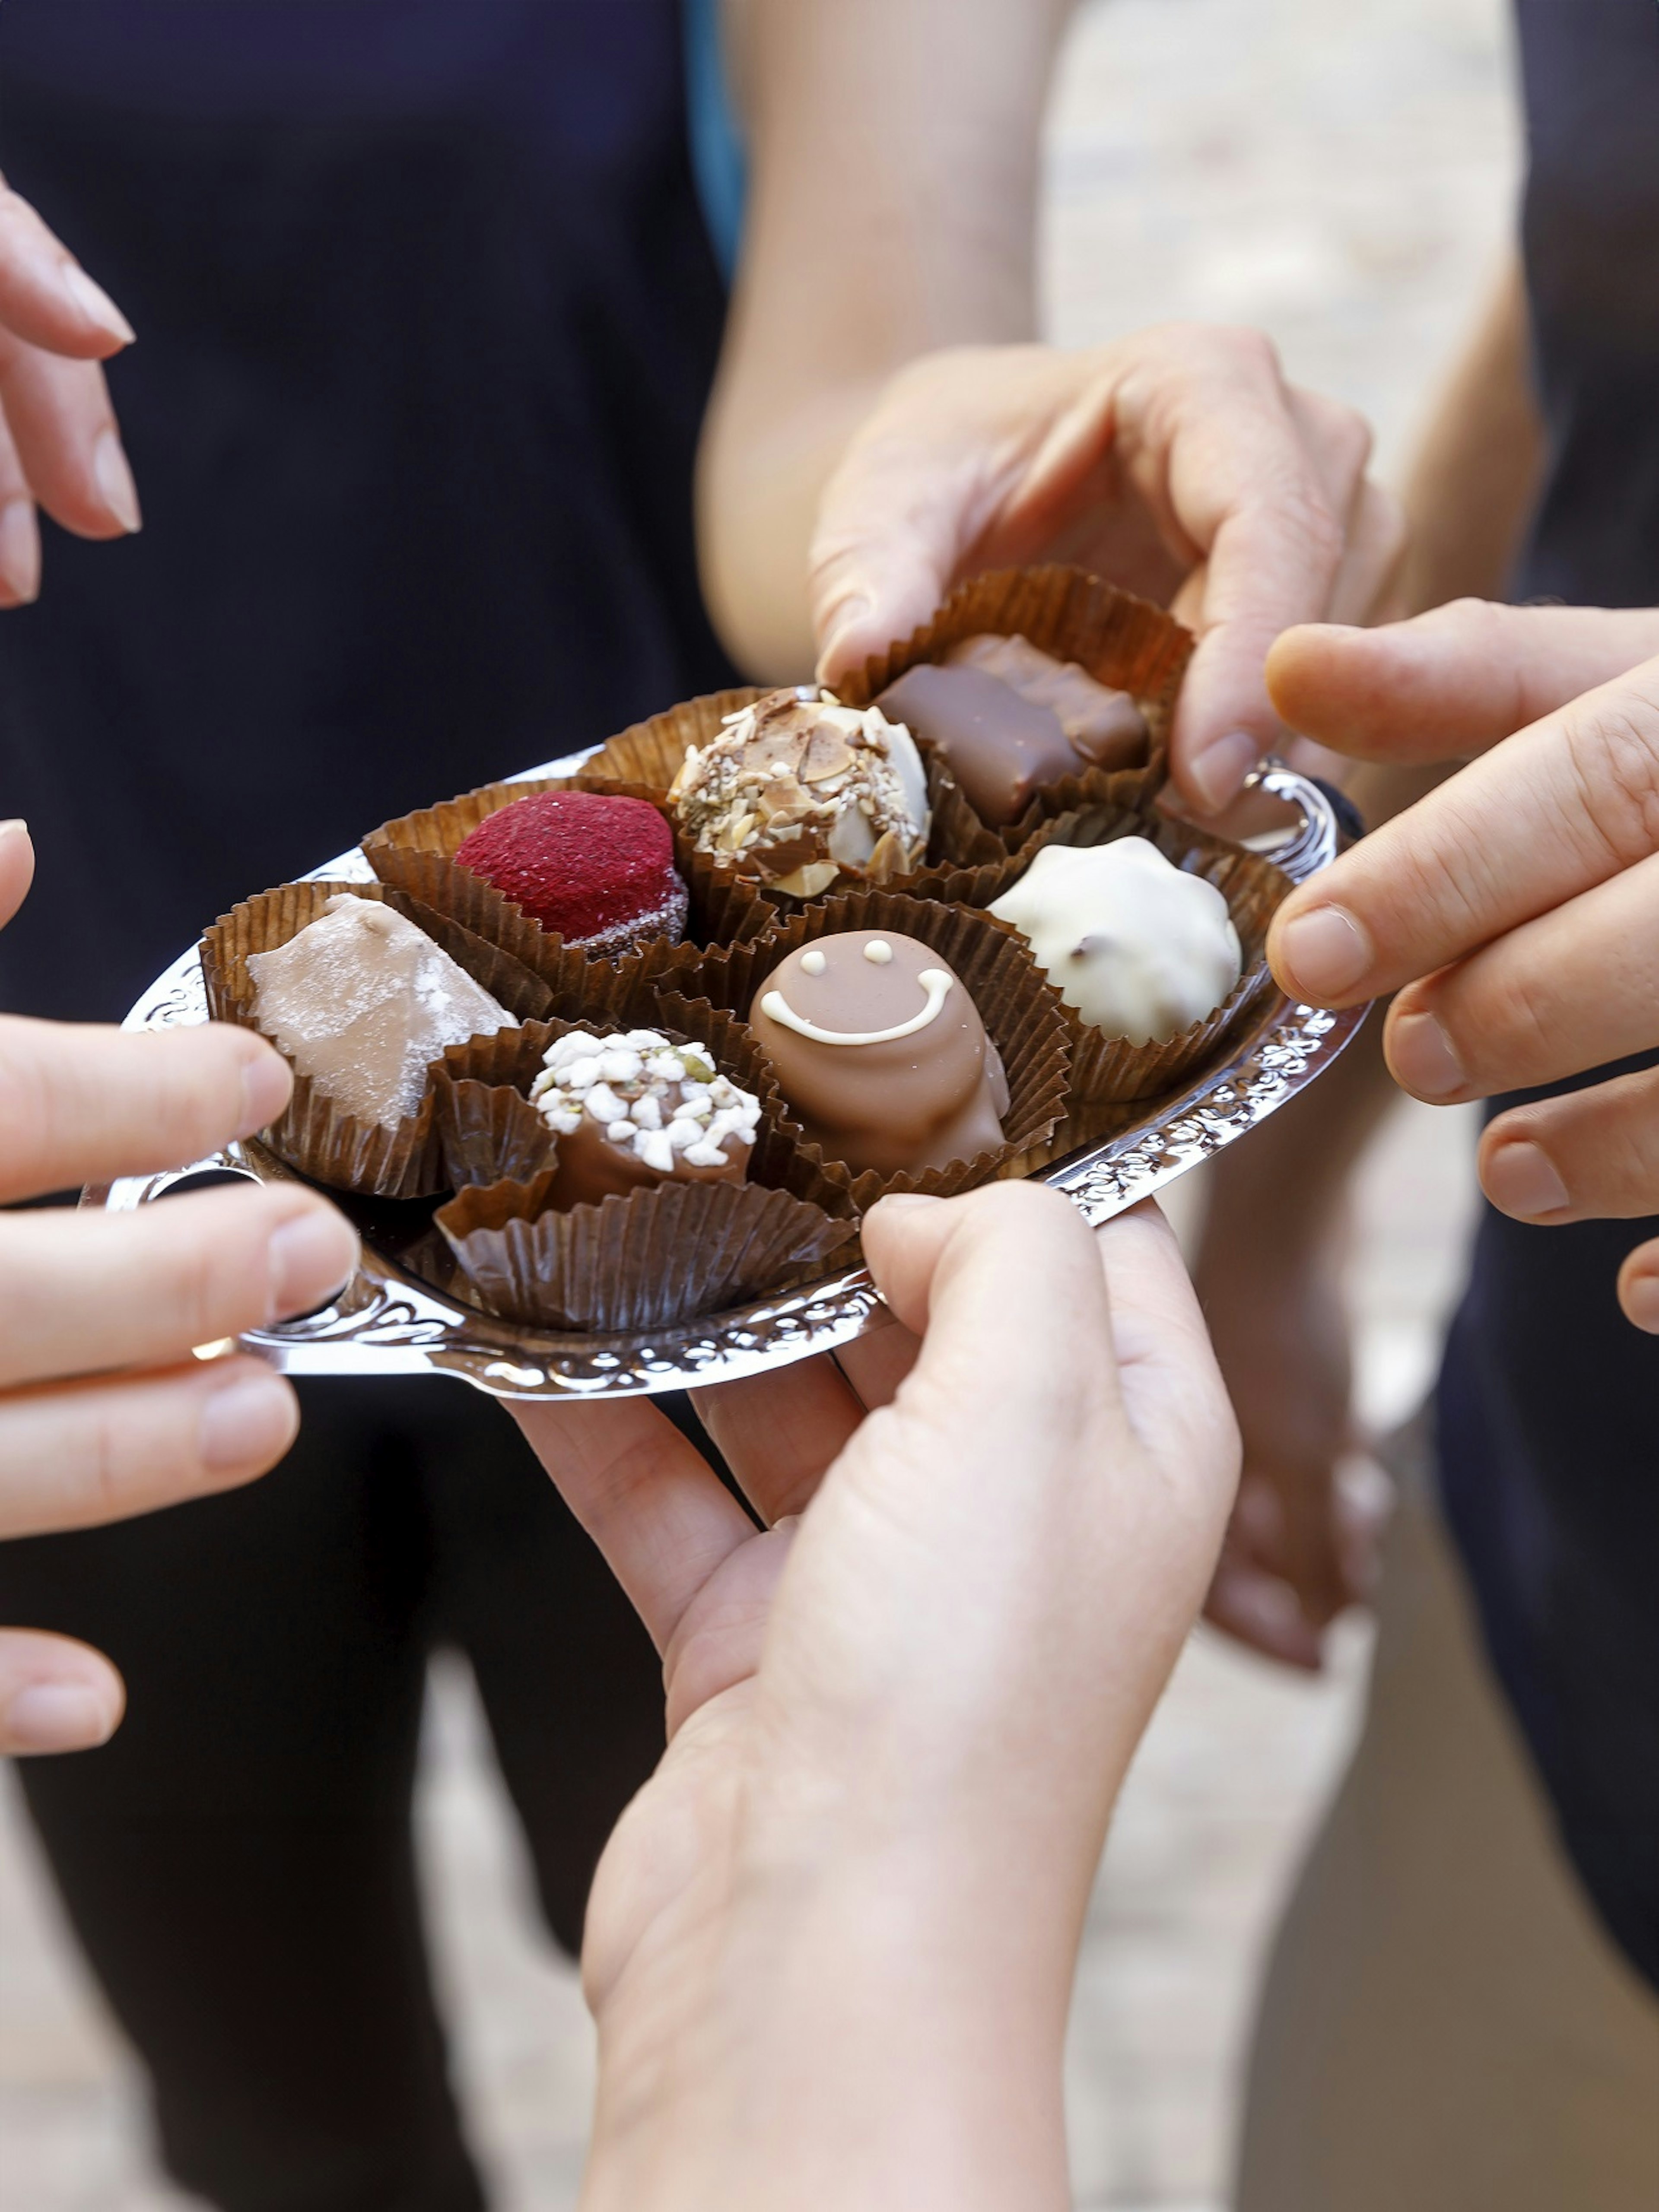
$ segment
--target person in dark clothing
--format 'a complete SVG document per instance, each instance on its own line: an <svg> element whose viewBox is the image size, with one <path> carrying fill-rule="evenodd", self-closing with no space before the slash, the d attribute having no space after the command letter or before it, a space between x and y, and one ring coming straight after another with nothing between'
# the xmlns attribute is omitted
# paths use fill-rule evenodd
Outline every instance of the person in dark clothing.
<svg viewBox="0 0 1659 2212"><path fill-rule="evenodd" d="M866 84L873 16L836 2L757 21L741 55L753 136L738 324L705 453L701 546L693 477L727 325L726 290L693 182L679 0L348 0L319 9L275 0L14 0L0 25L0 137L7 175L107 291L77 273L87 362L52 361L0 321L0 795L31 826L40 868L33 896L0 945L0 1005L27 1016L117 1020L158 971L236 899L319 864L392 814L560 755L735 675L702 605L700 553L740 649L765 673L807 667L806 531L816 489L872 381L931 343L1028 334L1031 288L1006 264L1031 228L1030 162L1012 180L978 147L1030 148L1064 7L974 0L981 40ZM0 1615L100 1646L126 1679L130 1717L103 1749L26 1767L25 1792L78 1935L149 2073L163 2156L179 2183L234 2212L461 2212L482 2198L450 2093L416 1906L409 1811L427 1655L453 1643L471 1664L554 1935L574 1950L599 1845L662 1747L659 1667L649 1641L511 1425L483 1400L451 1385L302 1384L301 1439L265 1483L120 1528L21 1540L0 1551ZM975 130L942 149L913 125L907 139L955 206L990 196L1006 253L933 253L900 166L860 156L846 115L890 146L916 70L953 84ZM866 250L917 228L931 268L925 293ZM834 193L800 191L850 158L854 173ZM133 328L140 339L101 380L94 364Z"/></svg>

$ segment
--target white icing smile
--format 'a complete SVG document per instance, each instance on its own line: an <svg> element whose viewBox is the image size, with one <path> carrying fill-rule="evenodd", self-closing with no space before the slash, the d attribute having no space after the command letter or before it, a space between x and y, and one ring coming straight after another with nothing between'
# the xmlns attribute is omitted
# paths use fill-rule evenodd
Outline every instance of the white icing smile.
<svg viewBox="0 0 1659 2212"><path fill-rule="evenodd" d="M945 969L929 969L920 971L916 980L925 991L926 1001L921 1010L908 1021L879 1031L847 1032L823 1029L795 1012L780 990L769 991L761 1000L761 1009L770 1019L813 1042L835 1046L866 1046L899 1040L921 1030L936 1018L956 978Z"/></svg>

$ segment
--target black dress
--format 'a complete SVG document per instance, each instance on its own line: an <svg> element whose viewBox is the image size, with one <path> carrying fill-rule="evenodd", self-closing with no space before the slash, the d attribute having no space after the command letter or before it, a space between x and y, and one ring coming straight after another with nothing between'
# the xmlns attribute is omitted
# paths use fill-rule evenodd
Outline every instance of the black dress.
<svg viewBox="0 0 1659 2212"><path fill-rule="evenodd" d="M318 864L388 816L602 737L672 700L732 680L696 592L690 497L695 441L719 343L724 298L690 180L675 0L7 0L0 22L0 154L7 174L126 309L141 337L110 379L146 513L142 536L92 546L48 528L41 601L0 622L0 812L28 817L40 863L29 906L0 940L0 1004L34 1014L117 1018L162 965L236 898ZM659 1669L626 1604L501 1413L459 1387L428 1382L308 1385L301 1441L282 1468L246 1492L106 1530L0 1547L0 1618L82 1635L110 1651L130 1683L131 1717L106 1749L24 1766L27 1797L79 1936L152 2077L166 2160L181 2184L240 2212L459 2212L482 2201L451 2104L417 1916L409 1817L425 1657L435 1643L459 1643L474 1668L553 1928L574 1945L597 1850L661 1746Z"/></svg>
<svg viewBox="0 0 1659 2212"><path fill-rule="evenodd" d="M1607 1927L1650 1984L1659 1983L1659 1343L1624 1321L1614 1292L1619 1263L1637 1243L1659 1235L1659 1218L1532 1227L1483 1207L1469 1288L1453 1328L1437 1401L1441 1478L1449 1522L1473 1583L1488 1648L1550 1794L1565 1845ZM1518 0L1530 151L1523 236L1539 391L1549 438L1547 477L1515 594L1618 606L1659 605L1659 17L1650 0Z"/></svg>

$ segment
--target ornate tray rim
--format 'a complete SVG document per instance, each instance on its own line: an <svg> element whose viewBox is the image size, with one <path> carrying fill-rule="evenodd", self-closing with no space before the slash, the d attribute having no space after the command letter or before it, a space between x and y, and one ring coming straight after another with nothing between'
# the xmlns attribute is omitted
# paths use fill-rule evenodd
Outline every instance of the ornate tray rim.
<svg viewBox="0 0 1659 2212"><path fill-rule="evenodd" d="M366 1243L359 1272L335 1304L304 1319L246 1334L240 1342L293 1376L450 1374L500 1399L624 1396L713 1385L836 1348L887 1322L886 1308L865 1268L854 1268L787 1294L647 1334L603 1336L549 1334L494 1319L445 1297ZM1139 1202L1237 1140L1322 1073L1353 1037L1368 1008L1332 1013L1279 998L1273 999L1237 1051L1144 1121L1045 1167L1033 1177L1061 1191L1094 1226ZM1334 860L1343 840L1334 809L1322 787L1274 761L1254 772L1251 785L1298 808L1303 821L1272 857L1298 883ZM178 1170L87 1190L82 1202L123 1211L158 1200L192 1176L228 1170L265 1181L292 1172L256 1143L243 1142ZM149 1030L191 1024L208 1018L199 960L194 947L172 964L136 1005L123 1026ZM313 877L350 881L373 878L356 848L311 872ZM569 773L592 749L584 749L508 781Z"/></svg>

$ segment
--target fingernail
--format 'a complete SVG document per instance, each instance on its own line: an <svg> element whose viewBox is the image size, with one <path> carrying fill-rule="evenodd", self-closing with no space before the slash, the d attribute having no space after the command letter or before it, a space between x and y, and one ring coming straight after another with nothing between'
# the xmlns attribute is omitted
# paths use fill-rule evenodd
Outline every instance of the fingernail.
<svg viewBox="0 0 1659 2212"><path fill-rule="evenodd" d="M106 429L99 434L94 448L93 471L99 494L107 511L128 533L137 533L143 526L136 485L120 440L113 429Z"/></svg>
<svg viewBox="0 0 1659 2212"><path fill-rule="evenodd" d="M915 1193L897 1193L883 1197L878 1202L883 1210L890 1215L896 1212L934 1207L945 1202L940 1197L932 1194Z"/></svg>
<svg viewBox="0 0 1659 2212"><path fill-rule="evenodd" d="M135 341L137 333L114 301L79 265L69 261L60 266L60 283L79 315L127 345Z"/></svg>
<svg viewBox="0 0 1659 2212"><path fill-rule="evenodd" d="M85 1683L36 1681L17 1691L5 1709L4 1727L11 1746L21 1753L57 1753L94 1747L107 1741L118 1723L119 1713L106 1694Z"/></svg>
<svg viewBox="0 0 1659 2212"><path fill-rule="evenodd" d="M836 611L834 628L820 653L817 665L821 680L827 681L833 673L844 672L842 666L846 650L846 640L867 618L872 610L868 598L856 594L843 601Z"/></svg>
<svg viewBox="0 0 1659 2212"><path fill-rule="evenodd" d="M38 597L40 576L40 543L33 502L24 496L9 501L0 511L0 580L20 605L31 603Z"/></svg>
<svg viewBox="0 0 1659 2212"><path fill-rule="evenodd" d="M198 1447L203 1466L215 1472L272 1464L286 1449L296 1429L295 1401L288 1387L273 1373L254 1374L244 1370L236 1379L218 1389L203 1407L198 1424Z"/></svg>
<svg viewBox="0 0 1659 2212"><path fill-rule="evenodd" d="M1568 1190L1558 1171L1542 1148L1529 1140L1517 1139L1503 1144L1490 1155L1480 1178L1488 1198L1498 1210L1518 1219L1534 1219L1558 1212L1571 1204Z"/></svg>
<svg viewBox="0 0 1659 2212"><path fill-rule="evenodd" d="M1284 928L1279 945L1277 966L1295 992L1316 1005L1329 1005L1342 997L1361 981L1373 961L1369 940L1353 917L1338 906L1322 906L1294 917Z"/></svg>
<svg viewBox="0 0 1659 2212"><path fill-rule="evenodd" d="M1625 1285L1622 1301L1626 1316L1635 1326L1647 1333L1659 1335L1659 1277L1644 1274L1633 1277Z"/></svg>
<svg viewBox="0 0 1659 2212"><path fill-rule="evenodd" d="M240 1138L250 1136L268 1127L284 1111L292 1092L292 1077L288 1065L273 1050L261 1050L246 1064L242 1075L243 1113L234 1134Z"/></svg>
<svg viewBox="0 0 1659 2212"><path fill-rule="evenodd" d="M268 1249L269 1284L268 1320L272 1322L295 1318L330 1303L355 1272L358 1254L357 1237L341 1215L331 1209L317 1209L287 1222L272 1235Z"/></svg>
<svg viewBox="0 0 1659 2212"><path fill-rule="evenodd" d="M1200 806L1208 813L1218 813L1237 796L1247 775L1263 751L1260 739L1248 732L1232 732L1218 739L1191 762L1188 780Z"/></svg>
<svg viewBox="0 0 1659 2212"><path fill-rule="evenodd" d="M0 821L0 839L22 835L27 836L27 821L22 817L9 817Z"/></svg>
<svg viewBox="0 0 1659 2212"><path fill-rule="evenodd" d="M1468 1088L1468 1079L1445 1030L1435 1016L1425 1012L1397 1018L1389 1027L1386 1042L1389 1066L1402 1089L1425 1101L1449 1099Z"/></svg>

